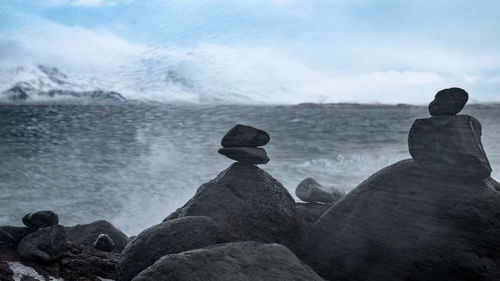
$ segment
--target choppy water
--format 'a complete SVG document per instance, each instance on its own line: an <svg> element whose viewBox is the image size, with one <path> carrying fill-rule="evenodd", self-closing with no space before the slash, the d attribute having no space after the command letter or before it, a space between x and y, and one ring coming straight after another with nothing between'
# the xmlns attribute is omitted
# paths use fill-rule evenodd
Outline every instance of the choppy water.
<svg viewBox="0 0 500 281"><path fill-rule="evenodd" d="M324 184L335 185L347 192L375 171L398 160L410 157L407 148L407 133L414 119L429 116L424 107L356 108L332 108L285 106L184 106L150 105L78 106L59 105L55 106L0 106L0 225L8 224L21 225L20 218L27 212L38 209L52 209L59 214L61 223L67 225L89 222L98 219L107 219L130 235L159 222L193 195L198 186L214 177L233 162L217 153L222 136L236 123L248 124L268 131L272 141L265 146L271 161L262 167L280 181L292 194L298 182L309 175ZM498 109L468 109L464 111L478 118L483 123L483 143L494 170L494 177L500 178L500 115Z"/></svg>

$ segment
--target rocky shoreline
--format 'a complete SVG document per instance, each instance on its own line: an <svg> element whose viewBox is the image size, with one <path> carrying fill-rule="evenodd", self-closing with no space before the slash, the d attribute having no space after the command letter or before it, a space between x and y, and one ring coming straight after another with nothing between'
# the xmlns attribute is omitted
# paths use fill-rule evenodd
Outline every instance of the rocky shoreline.
<svg viewBox="0 0 500 281"><path fill-rule="evenodd" d="M468 101L468 93L458 87L439 91L429 106L430 117L416 120L409 132L408 143L412 159L403 160L376 172L346 195L334 186L324 186L310 177L296 187L296 196L306 203L296 202L280 182L255 165L268 163L269 159L263 146L271 140L268 133L249 126L237 125L223 137L219 153L236 161L212 180L200 186L192 198L160 223L150 227L134 237L128 237L108 222L102 221L69 227L59 225L58 215L46 209L27 214L21 219L26 227L0 226L0 280L116 280L120 281L203 280L370 280L500 280L500 184L490 177L491 167L481 142L482 127L478 120L469 115L457 115Z"/></svg>

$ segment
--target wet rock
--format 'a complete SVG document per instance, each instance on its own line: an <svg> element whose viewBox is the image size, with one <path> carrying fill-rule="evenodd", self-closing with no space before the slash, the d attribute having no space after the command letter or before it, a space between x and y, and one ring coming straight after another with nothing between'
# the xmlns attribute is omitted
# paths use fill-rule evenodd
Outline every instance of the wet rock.
<svg viewBox="0 0 500 281"><path fill-rule="evenodd" d="M112 251L115 247L115 244L109 235L105 234L100 234L96 240L93 244L93 246L95 249L103 251L108 252Z"/></svg>
<svg viewBox="0 0 500 281"><path fill-rule="evenodd" d="M112 239L115 244L114 252L121 252L126 245L128 241L128 237L124 233L117 229L110 223L104 220L100 220L87 224L82 224L70 227L66 227L66 232L69 240L81 244L88 246L92 246L100 234L106 234Z"/></svg>
<svg viewBox="0 0 500 281"><path fill-rule="evenodd" d="M26 227L8 226L0 226L0 248L6 247L7 248L17 248L18 245L21 240L27 235L35 231Z"/></svg>
<svg viewBox="0 0 500 281"><path fill-rule="evenodd" d="M151 280L160 281L174 280L181 281L203 280L210 281L251 281L255 280L278 281L304 280L311 281L318 281L323 280L313 270L303 263L287 248L278 244L264 244L253 242L237 242L211 246L203 248L165 256L133 279L135 281L147 281Z"/></svg>
<svg viewBox="0 0 500 281"><path fill-rule="evenodd" d="M312 228L306 240L306 256L302 258L319 274L329 280L369 280L373 281L402 280L424 281L459 280L500 280L500 210L500 184L490 178L460 178L431 173L412 159L408 159L397 163L383 169L371 176L328 210Z"/></svg>
<svg viewBox="0 0 500 281"><path fill-rule="evenodd" d="M39 229L24 237L19 244L17 249L21 257L29 260L47 262L55 260L61 256L64 250L64 246L66 241L66 236L64 227L57 225Z"/></svg>
<svg viewBox="0 0 500 281"><path fill-rule="evenodd" d="M118 278L119 281L128 281L145 269L152 265L160 258L165 255L203 247L210 245L219 243L222 239L221 234L215 221L210 218L201 216L194 216L170 220L160 224L150 227L142 232L132 241L127 246L124 250L120 259Z"/></svg>
<svg viewBox="0 0 500 281"><path fill-rule="evenodd" d="M473 117L466 115L459 115L455 116L441 116L421 119L417 119L410 130L408 141L410 154L417 163L429 169L434 173L439 173L463 177L471 177L486 178L490 176L492 170L481 142L481 135L482 127L478 120Z"/></svg>
<svg viewBox="0 0 500 281"><path fill-rule="evenodd" d="M262 130L249 126L238 124L229 131L223 138L221 142L223 147L255 147L262 146L268 143L270 139L270 137L268 133Z"/></svg>
<svg viewBox="0 0 500 281"><path fill-rule="evenodd" d="M435 99L430 103L428 108L429 112L432 116L455 115L459 113L464 107L468 100L468 94L465 90L458 88L450 88L439 91L435 96Z"/></svg>
<svg viewBox="0 0 500 281"><path fill-rule="evenodd" d="M23 224L30 228L35 229L35 230L41 228L57 225L59 221L58 215L53 212L49 210L39 210L41 211L32 212L27 214L22 218Z"/></svg>
<svg viewBox="0 0 500 281"><path fill-rule="evenodd" d="M221 154L229 158L243 163L256 164L264 164L270 161L265 150L261 148L243 147L231 147L229 148L221 148L217 151Z"/></svg>
<svg viewBox="0 0 500 281"><path fill-rule="evenodd" d="M320 184L315 180L311 178L306 178L297 185L295 192L296 196L303 201L313 203L317 202L324 203L332 203L338 201L346 195L343 192L336 189L334 187L324 186Z"/></svg>

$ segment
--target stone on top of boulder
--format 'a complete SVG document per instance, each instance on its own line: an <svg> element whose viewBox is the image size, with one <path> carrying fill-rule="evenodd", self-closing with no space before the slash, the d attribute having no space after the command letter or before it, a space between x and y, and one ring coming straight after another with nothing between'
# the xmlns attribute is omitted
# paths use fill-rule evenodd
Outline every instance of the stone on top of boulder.
<svg viewBox="0 0 500 281"><path fill-rule="evenodd" d="M444 89L440 91L435 95L435 99L430 103L428 107L429 113L433 116L451 115L455 115L459 113L464 107L468 100L468 94L464 89L454 87L452 88Z"/></svg>
<svg viewBox="0 0 500 281"><path fill-rule="evenodd" d="M323 279L319 276L308 266L300 260L287 248L278 244L265 244L249 241L247 242L237 242L215 245L165 256L135 277L132 281L168 281L172 280L181 281L191 281L195 280L212 281L253 281L257 280L276 281L322 281Z"/></svg>
<svg viewBox="0 0 500 281"><path fill-rule="evenodd" d="M21 257L34 261L49 262L61 257L65 248L66 238L64 227L60 225L52 226L38 229L38 230L24 237L19 244L17 250Z"/></svg>
<svg viewBox="0 0 500 281"><path fill-rule="evenodd" d="M270 139L270 137L268 133L262 130L249 126L238 124L228 131L221 141L221 145L224 147L255 147L262 146L268 143Z"/></svg>
<svg viewBox="0 0 500 281"><path fill-rule="evenodd" d="M114 252L121 252L126 245L128 241L128 237L121 231L116 228L110 223L104 220L100 220L87 224L81 224L69 227L65 227L68 239L69 240L83 245L92 247L94 243L100 234L107 234L112 239L115 244Z"/></svg>
<svg viewBox="0 0 500 281"><path fill-rule="evenodd" d="M295 193L298 198L305 202L316 203L316 202L325 203L332 203L337 201L344 197L345 193L333 187L329 186L324 186L320 184L314 179L309 177L300 182L296 188Z"/></svg>
<svg viewBox="0 0 500 281"><path fill-rule="evenodd" d="M220 148L217 152L229 158L243 163L256 164L263 164L268 163L269 159L265 150L261 148L245 147L230 147L226 148Z"/></svg>
<svg viewBox="0 0 500 281"><path fill-rule="evenodd" d="M40 210L38 211L32 212L25 215L22 219L23 224L30 228L35 229L47 227L56 225L59 223L59 219L57 213L56 215L53 211L47 210Z"/></svg>

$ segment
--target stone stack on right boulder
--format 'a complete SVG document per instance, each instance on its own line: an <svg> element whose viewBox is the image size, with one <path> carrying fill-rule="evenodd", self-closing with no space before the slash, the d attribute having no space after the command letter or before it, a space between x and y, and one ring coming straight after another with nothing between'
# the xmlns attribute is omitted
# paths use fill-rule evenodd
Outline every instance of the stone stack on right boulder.
<svg viewBox="0 0 500 281"><path fill-rule="evenodd" d="M439 92L428 108L433 117L416 120L409 133L409 149L413 159L402 160L379 171L368 178L326 212L312 227L306 239L303 260L327 280L406 280L419 281L466 280L500 280L500 184L490 177L491 168L481 142L481 126L478 120L468 115L455 115L464 107L468 93L456 87Z"/></svg>

